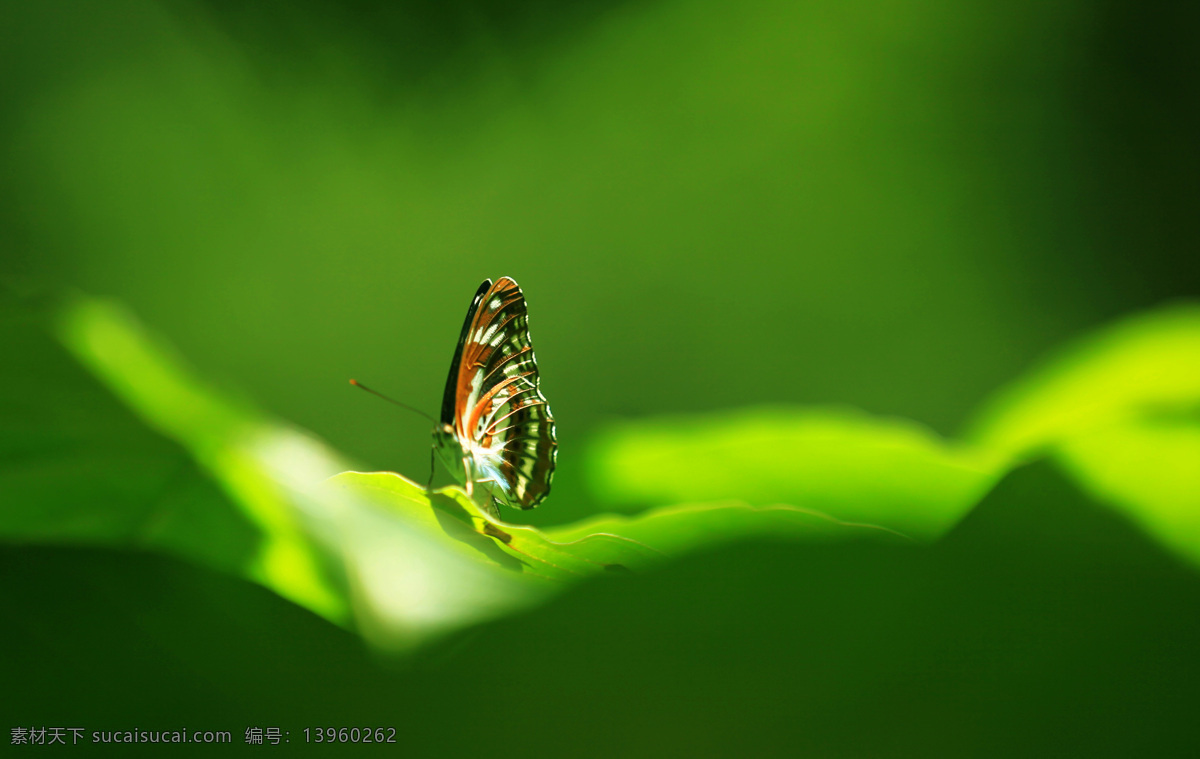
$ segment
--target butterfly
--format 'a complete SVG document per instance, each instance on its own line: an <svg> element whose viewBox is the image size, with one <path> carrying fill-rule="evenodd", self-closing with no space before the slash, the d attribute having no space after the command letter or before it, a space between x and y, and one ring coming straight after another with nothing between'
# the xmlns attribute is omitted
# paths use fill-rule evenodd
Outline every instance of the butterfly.
<svg viewBox="0 0 1200 759"><path fill-rule="evenodd" d="M553 415L539 385L539 374L529 333L527 305L521 289L513 279L504 276L494 283L486 279L478 288L465 317L445 387L439 425L434 430L434 450L472 499L476 491L482 491L488 511L498 516L497 503L526 510L538 506L548 495L556 462L557 445Z"/></svg>

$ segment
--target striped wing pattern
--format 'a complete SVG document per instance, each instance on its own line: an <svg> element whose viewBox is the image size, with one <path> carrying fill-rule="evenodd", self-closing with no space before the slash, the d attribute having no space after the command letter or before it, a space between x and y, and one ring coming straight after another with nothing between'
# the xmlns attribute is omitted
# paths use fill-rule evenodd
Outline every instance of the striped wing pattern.
<svg viewBox="0 0 1200 759"><path fill-rule="evenodd" d="M442 422L451 426L462 451L468 493L477 485L506 505L523 509L535 508L549 493L556 457L555 425L547 401L540 391L538 370L530 338L526 300L516 282L505 276L494 283L485 280L475 295L459 340L443 400Z"/></svg>

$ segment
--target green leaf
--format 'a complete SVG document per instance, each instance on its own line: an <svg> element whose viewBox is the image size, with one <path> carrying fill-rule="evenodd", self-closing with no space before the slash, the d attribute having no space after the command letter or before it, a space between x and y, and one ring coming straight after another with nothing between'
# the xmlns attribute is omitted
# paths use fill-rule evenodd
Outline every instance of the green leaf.
<svg viewBox="0 0 1200 759"><path fill-rule="evenodd" d="M641 570L670 558L747 538L777 537L805 541L895 539L895 531L926 539L942 534L991 487L1015 449L999 443L978 451L949 444L914 424L847 411L759 409L706 420L662 420L616 427L601 438L592 460L595 481L614 501L692 501L628 517L607 515L544 531L494 520L456 487L429 492L397 474L350 472L351 463L316 439L206 385L117 305L80 298L62 310L56 330L64 350L39 335L27 317L4 322L5 345L37 364L0 373L10 398L32 390L48 400L47 411L14 413L1 438L6 492L19 495L19 504L0 513L0 532L9 539L144 545L237 573L337 623L356 628L379 648L408 649L440 635L538 604L584 578ZM1061 424L1057 450L1087 487L1120 504L1165 541L1200 559L1200 521L1197 516L1200 439L1195 417L1177 410L1189 404L1187 372L1177 370L1152 393L1134 394L1113 378L1127 377L1127 361L1158 362L1183 361L1192 333L1178 311L1172 319L1143 319L1131 352L1127 328L1116 330L1119 361L1100 351L1095 378L1077 367L1067 388L1109 399L1108 425ZM1025 385L1063 392L1060 379ZM1013 419L1035 418L1017 398ZM68 354L91 372L92 380L68 360ZM1047 405L1033 394L1033 409Z"/></svg>
<svg viewBox="0 0 1200 759"><path fill-rule="evenodd" d="M1016 458L1044 451L1055 453L1085 490L1129 516L1155 538L1196 563L1200 561L1200 305L1182 304L1130 318L1079 342L1000 393L984 410L972 439L1003 457Z"/></svg>
<svg viewBox="0 0 1200 759"><path fill-rule="evenodd" d="M411 522L425 532L429 539L464 557L490 568L516 572L524 578L541 583L545 581L565 582L612 569L614 556L624 560L623 568L644 567L658 557L651 549L615 535L581 535L568 545L553 541L534 528L506 523L489 515L455 486L427 493L418 485L394 473L386 472L369 473L345 472L331 479L329 484L347 494L372 503L382 511Z"/></svg>
<svg viewBox="0 0 1200 759"><path fill-rule="evenodd" d="M6 299L0 302L0 354L8 358L0 363L0 491L4 494L0 517L0 536L11 542L52 541L79 545L108 544L153 548L183 555L229 572L244 573L257 557L262 536L181 447L150 430L70 355L45 327L46 317Z"/></svg>
<svg viewBox="0 0 1200 759"><path fill-rule="evenodd" d="M566 542L605 534L618 535L664 555L676 556L719 544L754 538L797 539L814 542L854 539L906 539L903 535L878 526L843 522L820 512L786 505L760 507L734 502L662 507L646 511L634 517L606 514L571 525L546 529L544 534L556 541Z"/></svg>
<svg viewBox="0 0 1200 759"><path fill-rule="evenodd" d="M496 540L479 534L465 543L462 522L444 518L421 488L395 475L376 476L387 482L387 488L346 488L346 477L329 479L350 463L309 434L265 417L248 404L234 401L213 390L183 368L182 363L115 304L83 299L71 303L62 313L58 331L65 346L151 428L182 445L262 537L256 555L243 568L243 575L338 623L354 625L380 647L407 649L442 633L520 608L545 596L549 587L534 574L489 566L474 554ZM462 508L461 501L441 494L440 501ZM387 508L381 508L377 491L387 492ZM189 557L205 561L205 555L192 552Z"/></svg>
<svg viewBox="0 0 1200 759"><path fill-rule="evenodd" d="M1099 500L1119 508L1162 543L1200 565L1200 419L1192 417L1162 417L1139 422L1113 425L1100 431L1070 439L1062 444L1061 458L1082 487Z"/></svg>
<svg viewBox="0 0 1200 759"><path fill-rule="evenodd" d="M888 536L884 531L844 524L812 512L790 508L755 509L743 505L678 507L650 512L636 519L604 518L547 533L493 519L456 487L431 492L396 474L349 472L350 463L311 435L265 416L251 405L215 391L186 369L183 362L115 303L78 298L58 313L56 346L27 319L6 324L3 334L14 348L23 340L36 342L42 364L0 376L19 392L21 376L37 375L40 388L65 383L56 403L76 406L57 427L36 413L0 437L9 466L2 476L7 491L25 496L19 507L0 514L0 531L5 537L44 542L84 541L155 548L242 575L337 623L356 628L377 647L404 651L444 633L529 607L585 578L644 569L673 556L750 536L770 534L812 540ZM62 477L61 450L70 448L71 476ZM93 425L78 409L100 414Z"/></svg>
<svg viewBox="0 0 1200 759"><path fill-rule="evenodd" d="M342 494L341 502L368 503L408 524L405 533L384 537L378 532L386 527L378 523L352 540L359 597L367 601L369 628L385 633L376 639L386 644L396 628L411 625L413 609L423 609L422 614L447 620L447 628L485 619L538 602L574 582L592 576L639 570L686 553L756 536L822 541L853 539L897 539L894 533L866 526L844 524L823 515L789 507L756 509L741 505L675 507L651 511L633 518L605 516L574 525L544 531L498 521L483 511L458 488L445 488L428 495L417 485L396 474L347 472L330 479L329 486Z"/></svg>
<svg viewBox="0 0 1200 759"><path fill-rule="evenodd" d="M934 538L950 527L986 492L1000 474L996 460L943 441L914 423L874 418L853 410L764 408L693 418L665 418L614 425L597 439L590 456L590 476L595 492L612 504L659 504L736 499L759 505L785 503L820 512L842 521L881 525L921 539Z"/></svg>
<svg viewBox="0 0 1200 759"><path fill-rule="evenodd" d="M57 333L68 350L152 429L182 445L261 536L257 554L245 568L246 576L335 621L344 622L348 616L344 596L309 542L294 505L312 486L346 466L339 458L315 440L291 428L265 420L248 405L227 400L188 373L170 350L147 335L130 315L114 303L79 298L61 309Z"/></svg>
<svg viewBox="0 0 1200 759"><path fill-rule="evenodd" d="M1044 446L1139 418L1200 408L1200 304L1183 304L1131 317L1063 349L1047 363L998 393L979 415L970 440L1007 458L1026 456Z"/></svg>

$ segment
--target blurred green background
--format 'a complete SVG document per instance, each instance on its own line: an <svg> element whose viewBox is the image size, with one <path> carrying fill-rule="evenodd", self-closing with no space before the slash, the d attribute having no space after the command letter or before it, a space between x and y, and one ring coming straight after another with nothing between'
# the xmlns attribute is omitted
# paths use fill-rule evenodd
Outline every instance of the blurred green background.
<svg viewBox="0 0 1200 759"><path fill-rule="evenodd" d="M382 408L344 385L353 376L431 412L436 409L463 311L480 279L510 274L526 288L546 390L559 419L558 503L534 518L570 520L587 504L576 463L589 431L607 418L780 402L846 403L955 432L982 398L1063 340L1123 312L1194 290L1198 275L1195 16L1117 4L709 3L196 4L11 5L6 12L6 258L25 273L120 297L202 369L373 466L421 476L427 468L426 421Z"/></svg>
<svg viewBox="0 0 1200 759"><path fill-rule="evenodd" d="M613 421L764 405L850 406L958 436L987 398L1069 340L1125 315L1197 294L1200 283L1200 11L1190 3L666 2L652 0L260 3L115 1L103 3L4 3L0 48L0 279L18 294L84 292L118 299L170 341L200 375L323 438L362 467L426 477L429 423L350 389L350 376L435 413L465 308L480 279L509 274L526 290L543 385L558 420L559 461L552 498L520 519L553 526L633 503L607 503L587 478L588 446ZM155 555L8 543L3 556L13 667L2 712L14 723L63 720L91 726L269 724L387 724L404 728L409 752L571 755L860 755L1181 754L1192 745L1179 723L1197 701L1197 578L1042 462L1012 475L945 542L922 554L893 547L733 546L638 579L590 584L543 609L482 628L402 664L374 659L357 639L251 585ZM1026 745L1007 726L1027 725Z"/></svg>

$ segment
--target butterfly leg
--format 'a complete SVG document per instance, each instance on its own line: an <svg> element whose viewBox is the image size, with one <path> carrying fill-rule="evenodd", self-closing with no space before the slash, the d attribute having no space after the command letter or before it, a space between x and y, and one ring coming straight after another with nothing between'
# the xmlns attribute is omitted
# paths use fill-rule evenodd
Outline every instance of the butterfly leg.
<svg viewBox="0 0 1200 759"><path fill-rule="evenodd" d="M436 461L436 444L431 445L431 455L430 472L426 487L425 489L427 493L432 491L432 485L435 473Z"/></svg>
<svg viewBox="0 0 1200 759"><path fill-rule="evenodd" d="M473 478L471 475L468 458L464 455L463 459L465 486L466 493L469 498L473 497Z"/></svg>

